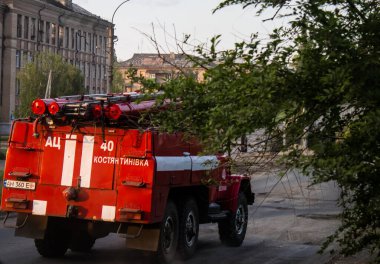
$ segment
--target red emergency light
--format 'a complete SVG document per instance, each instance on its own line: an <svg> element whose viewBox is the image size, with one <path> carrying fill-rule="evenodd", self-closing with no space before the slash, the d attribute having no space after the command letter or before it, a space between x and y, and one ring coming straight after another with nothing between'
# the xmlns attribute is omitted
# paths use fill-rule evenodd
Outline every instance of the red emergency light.
<svg viewBox="0 0 380 264"><path fill-rule="evenodd" d="M48 110L51 115L55 115L60 111L60 107L58 103L54 102L52 103L48 106Z"/></svg>
<svg viewBox="0 0 380 264"><path fill-rule="evenodd" d="M45 113L46 109L46 105L44 101L41 99L37 99L32 102L32 112L37 115L41 115Z"/></svg>
<svg viewBox="0 0 380 264"><path fill-rule="evenodd" d="M121 116L122 112L119 106L120 105L115 104L111 104L106 107L105 112L107 117L113 120L117 120Z"/></svg>
<svg viewBox="0 0 380 264"><path fill-rule="evenodd" d="M102 109L101 105L97 104L95 105L94 105L92 109L93 117L96 118L100 118L102 114Z"/></svg>

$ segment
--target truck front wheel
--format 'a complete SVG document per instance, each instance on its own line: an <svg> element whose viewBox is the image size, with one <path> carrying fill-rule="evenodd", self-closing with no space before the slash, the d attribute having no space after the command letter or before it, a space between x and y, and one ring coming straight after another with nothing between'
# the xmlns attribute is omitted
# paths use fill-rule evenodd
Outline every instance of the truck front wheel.
<svg viewBox="0 0 380 264"><path fill-rule="evenodd" d="M160 263L171 263L175 257L178 244L178 233L179 227L178 214L176 206L173 202L169 200L166 207L165 215L161 224L160 233L159 243L158 247L157 256Z"/></svg>
<svg viewBox="0 0 380 264"><path fill-rule="evenodd" d="M182 208L180 216L179 234L179 238L178 251L182 259L187 259L192 256L195 252L197 246L199 230L199 217L198 208L197 204L195 200L191 198L186 199Z"/></svg>
<svg viewBox="0 0 380 264"><path fill-rule="evenodd" d="M222 243L229 246L237 247L241 245L245 237L246 232L247 228L248 216L248 209L246 196L242 193L239 193L237 209L236 212L232 213L224 220L218 223L219 231L219 236Z"/></svg>

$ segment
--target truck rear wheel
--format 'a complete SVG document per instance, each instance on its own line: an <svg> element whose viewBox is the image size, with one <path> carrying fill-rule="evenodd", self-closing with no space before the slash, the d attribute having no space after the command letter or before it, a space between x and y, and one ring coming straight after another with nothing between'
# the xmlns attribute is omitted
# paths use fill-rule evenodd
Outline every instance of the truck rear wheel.
<svg viewBox="0 0 380 264"><path fill-rule="evenodd" d="M166 206L165 215L161 224L159 242L157 254L158 261L161 263L171 263L175 257L178 244L178 233L179 227L178 214L176 206L173 202L169 200Z"/></svg>
<svg viewBox="0 0 380 264"><path fill-rule="evenodd" d="M35 239L35 245L39 254L43 256L43 257L52 258L62 257L66 252L68 248L69 237L68 236L64 231L60 230L50 230L44 235L46 236L42 239Z"/></svg>
<svg viewBox="0 0 380 264"><path fill-rule="evenodd" d="M219 231L219 236L222 243L229 246L237 247L241 245L245 237L246 232L247 228L248 216L248 211L247 200L244 193L239 193L237 209L236 212L230 214L227 218L218 223Z"/></svg>
<svg viewBox="0 0 380 264"><path fill-rule="evenodd" d="M77 231L79 232L72 233L72 234L69 246L70 250L74 252L86 252L90 251L93 246L95 242L95 239L90 236L87 232L83 231Z"/></svg>
<svg viewBox="0 0 380 264"><path fill-rule="evenodd" d="M198 241L199 227L199 217L198 208L197 204L195 200L191 198L186 199L182 208L180 216L179 233L178 252L182 259L187 259L192 256L195 252L197 245Z"/></svg>

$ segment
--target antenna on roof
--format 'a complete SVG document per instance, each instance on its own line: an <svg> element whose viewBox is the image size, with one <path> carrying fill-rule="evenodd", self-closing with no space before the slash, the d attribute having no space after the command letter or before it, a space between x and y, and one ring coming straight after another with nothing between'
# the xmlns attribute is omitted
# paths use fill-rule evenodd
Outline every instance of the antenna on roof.
<svg viewBox="0 0 380 264"><path fill-rule="evenodd" d="M48 98L52 97L51 96L51 82L52 74L52 70L50 70L49 73L47 84L45 94L45 99Z"/></svg>

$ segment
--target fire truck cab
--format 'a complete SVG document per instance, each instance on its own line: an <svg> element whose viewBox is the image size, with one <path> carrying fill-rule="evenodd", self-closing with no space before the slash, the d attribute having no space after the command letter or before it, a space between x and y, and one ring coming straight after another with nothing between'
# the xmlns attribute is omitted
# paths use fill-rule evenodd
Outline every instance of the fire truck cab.
<svg viewBox="0 0 380 264"><path fill-rule="evenodd" d="M195 140L184 137L183 133L166 133L148 126L141 127L137 124L143 113L153 108L155 103L154 97L142 100L138 94L72 96L50 99L36 99L32 105L33 117L15 120L12 125L4 173L4 183L1 201L1 210L8 213L17 212L17 222L11 225L7 217L4 221L5 226L15 228L15 235L32 238L39 253L45 257L61 257L69 249L73 251L89 251L97 239L114 232L127 241L127 247L155 252L160 263L170 263L176 256L185 259L194 254L198 243L199 224L218 222L220 240L228 246L241 246L247 229L248 205L254 203L254 195L251 191L250 179L246 176L232 175L223 155L204 155L200 146Z"/></svg>

